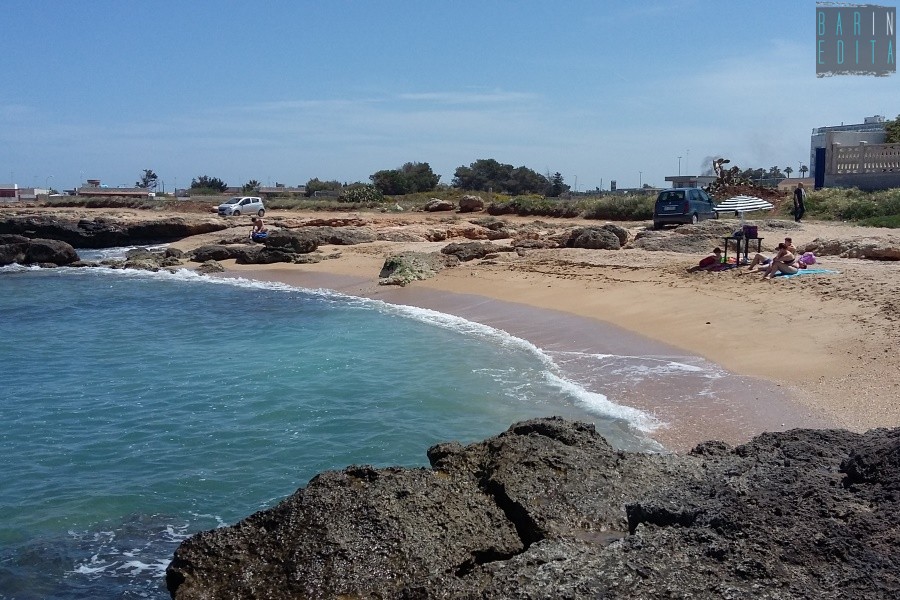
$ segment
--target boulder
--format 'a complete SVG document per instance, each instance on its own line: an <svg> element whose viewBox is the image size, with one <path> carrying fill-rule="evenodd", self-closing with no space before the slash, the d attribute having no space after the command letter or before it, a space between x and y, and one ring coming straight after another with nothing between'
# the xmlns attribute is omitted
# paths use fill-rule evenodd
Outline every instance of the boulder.
<svg viewBox="0 0 900 600"><path fill-rule="evenodd" d="M211 245L202 246L193 250L189 255L191 261L202 263L212 260L217 261L232 259L236 258L238 251L243 248L238 247L215 244Z"/></svg>
<svg viewBox="0 0 900 600"><path fill-rule="evenodd" d="M448 201L435 198L432 198L423 205L423 210L428 212L451 211L455 208L453 203Z"/></svg>
<svg viewBox="0 0 900 600"><path fill-rule="evenodd" d="M306 230L291 230L282 229L269 232L268 238L262 241L266 248L276 249L298 253L307 253L315 251L318 247L319 243L317 235L314 232Z"/></svg>
<svg viewBox="0 0 900 600"><path fill-rule="evenodd" d="M79 256L73 247L69 244L61 241L49 239L31 239L21 236L7 236L0 240L0 266L12 264L67 266L79 261Z"/></svg>
<svg viewBox="0 0 900 600"><path fill-rule="evenodd" d="M459 213L465 213L483 211L485 204L483 199L478 196L472 195L464 195L459 202Z"/></svg>
<svg viewBox="0 0 900 600"><path fill-rule="evenodd" d="M225 271L224 267L218 262L214 260L208 260L196 268L196 272L203 274L220 273Z"/></svg>
<svg viewBox="0 0 900 600"><path fill-rule="evenodd" d="M588 227L586 228L574 228L562 242L560 245L565 247L578 248L612 250L617 250L621 249L621 244L617 235L608 229L601 227Z"/></svg>
<svg viewBox="0 0 900 600"><path fill-rule="evenodd" d="M840 430L799 430L763 434L734 449L721 442L706 442L683 456L616 451L588 424L550 418L519 422L498 436L466 446L450 441L428 450L429 469L355 467L320 474L277 506L256 513L237 524L197 534L180 544L165 575L172 598L464 598L772 598L894 598L900 596L900 429L876 429L863 434Z"/></svg>
<svg viewBox="0 0 900 600"><path fill-rule="evenodd" d="M459 259L455 256L438 253L405 252L388 257L385 261L379 275L379 285L397 285L404 286L416 280L424 280L432 277L444 268L455 266L459 264Z"/></svg>
<svg viewBox="0 0 900 600"><path fill-rule="evenodd" d="M485 243L481 242L466 242L464 243L452 243L439 250L443 254L456 256L461 262L465 262L483 258L488 254L498 252L498 247L489 242Z"/></svg>

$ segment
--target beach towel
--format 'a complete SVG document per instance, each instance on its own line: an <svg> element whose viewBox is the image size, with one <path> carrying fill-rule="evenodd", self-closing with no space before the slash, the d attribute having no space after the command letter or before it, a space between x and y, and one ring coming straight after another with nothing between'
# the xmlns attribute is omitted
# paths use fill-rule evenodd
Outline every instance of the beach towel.
<svg viewBox="0 0 900 600"><path fill-rule="evenodd" d="M817 268L815 269L808 268L806 269L801 269L796 273L791 274L777 273L775 277L784 278L788 278L795 277L800 275L821 274L839 274L839 272L833 270Z"/></svg>

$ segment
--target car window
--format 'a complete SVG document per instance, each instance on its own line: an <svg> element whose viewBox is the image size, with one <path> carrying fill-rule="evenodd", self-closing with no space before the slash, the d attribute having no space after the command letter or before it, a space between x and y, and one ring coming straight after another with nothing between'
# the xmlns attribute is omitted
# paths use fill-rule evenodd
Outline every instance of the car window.
<svg viewBox="0 0 900 600"><path fill-rule="evenodd" d="M675 201L679 201L684 200L685 196L684 191L671 191L667 192L663 192L657 200L661 202Z"/></svg>
<svg viewBox="0 0 900 600"><path fill-rule="evenodd" d="M699 191L697 189L693 189L691 190L690 191L690 200L693 201L699 201L700 197L699 195Z"/></svg>

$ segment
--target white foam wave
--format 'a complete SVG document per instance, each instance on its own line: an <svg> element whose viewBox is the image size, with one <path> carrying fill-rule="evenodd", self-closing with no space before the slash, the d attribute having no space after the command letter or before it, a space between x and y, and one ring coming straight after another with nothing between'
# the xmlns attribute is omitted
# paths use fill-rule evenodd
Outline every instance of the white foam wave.
<svg viewBox="0 0 900 600"><path fill-rule="evenodd" d="M547 382L573 398L588 411L623 420L628 422L642 432L652 432L663 424L652 416L638 409L617 404L609 400L605 395L587 390L583 387L569 380L562 378L548 371L545 375Z"/></svg>

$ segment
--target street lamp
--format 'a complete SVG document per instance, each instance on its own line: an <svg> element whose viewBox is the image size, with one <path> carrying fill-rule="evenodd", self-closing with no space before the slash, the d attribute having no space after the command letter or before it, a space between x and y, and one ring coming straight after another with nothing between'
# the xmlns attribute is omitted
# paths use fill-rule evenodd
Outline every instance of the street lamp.
<svg viewBox="0 0 900 600"><path fill-rule="evenodd" d="M48 191L48 195L49 193L50 188L49 184L49 180L52 180L54 176L50 175L45 179L45 187Z"/></svg>
<svg viewBox="0 0 900 600"><path fill-rule="evenodd" d="M678 174L680 177L681 173L681 162L682 156L678 156Z"/></svg>

